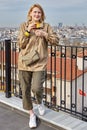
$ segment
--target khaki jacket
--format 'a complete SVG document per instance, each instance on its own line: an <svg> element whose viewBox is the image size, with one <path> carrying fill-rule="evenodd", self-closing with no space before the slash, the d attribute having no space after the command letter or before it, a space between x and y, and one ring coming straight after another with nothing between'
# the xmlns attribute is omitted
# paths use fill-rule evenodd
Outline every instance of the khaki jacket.
<svg viewBox="0 0 87 130"><path fill-rule="evenodd" d="M58 45L59 41L59 39L57 35L52 29L52 28L49 24L45 23L41 23L43 24L43 29L49 34L47 35L49 36L45 37L36 36L34 32L31 32L30 36L28 37L26 37L24 33L25 33L25 29L26 31L28 24L27 26L26 22L22 24L21 25L19 30L18 39L18 45L20 49L18 60L18 68L19 70L32 71L41 71L46 69L48 56L48 43L52 44L53 45ZM22 56L26 54L28 52L30 53L34 48L35 47L36 47L38 52L40 56L40 60L36 63L30 66L26 66L24 62L23 64L22 57Z"/></svg>

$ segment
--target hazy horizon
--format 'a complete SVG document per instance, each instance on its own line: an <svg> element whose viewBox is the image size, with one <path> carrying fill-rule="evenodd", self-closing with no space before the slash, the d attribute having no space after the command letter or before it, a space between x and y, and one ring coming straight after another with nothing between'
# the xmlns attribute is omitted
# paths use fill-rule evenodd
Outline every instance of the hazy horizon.
<svg viewBox="0 0 87 130"><path fill-rule="evenodd" d="M76 25L74 24L81 25L87 25L87 0L72 0L74 1L66 0L54 0L56 1L51 0L48 3L48 0L40 1L42 0L14 0L16 1L8 0L0 0L0 27L19 27L19 25L23 22L27 20L27 14L29 9L32 4L37 3L38 3L43 7L46 17L45 23L46 22L47 22L51 24L53 27L54 25L57 26L61 21L63 24L64 25Z"/></svg>

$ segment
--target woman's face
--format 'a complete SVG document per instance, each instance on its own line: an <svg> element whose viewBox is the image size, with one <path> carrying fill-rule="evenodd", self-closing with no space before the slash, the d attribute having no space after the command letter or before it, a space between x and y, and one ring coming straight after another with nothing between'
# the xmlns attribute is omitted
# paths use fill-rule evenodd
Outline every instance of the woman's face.
<svg viewBox="0 0 87 130"><path fill-rule="evenodd" d="M34 7L31 13L30 14L31 18L32 16L32 21L35 22L39 22L42 16L42 12L41 11L38 7Z"/></svg>

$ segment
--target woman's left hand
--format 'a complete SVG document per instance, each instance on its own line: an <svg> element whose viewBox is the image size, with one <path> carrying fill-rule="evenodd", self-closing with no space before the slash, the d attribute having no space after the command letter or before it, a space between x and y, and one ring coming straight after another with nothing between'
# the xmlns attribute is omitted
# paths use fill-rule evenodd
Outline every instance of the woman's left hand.
<svg viewBox="0 0 87 130"><path fill-rule="evenodd" d="M45 37L49 34L48 33L41 29L37 29L36 31L35 29L35 35L38 36Z"/></svg>

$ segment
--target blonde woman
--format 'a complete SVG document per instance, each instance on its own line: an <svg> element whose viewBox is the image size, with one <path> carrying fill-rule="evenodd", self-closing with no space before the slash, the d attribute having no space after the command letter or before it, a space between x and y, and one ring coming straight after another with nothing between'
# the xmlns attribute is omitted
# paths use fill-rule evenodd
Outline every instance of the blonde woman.
<svg viewBox="0 0 87 130"><path fill-rule="evenodd" d="M37 101L37 106L39 114L42 116L45 114L45 109L42 104L43 87L43 83L45 79L45 71L47 66L48 48L48 42L53 45L58 45L59 40L56 33L54 32L52 28L49 24L44 22L45 18L45 16L43 8L38 4L34 4L29 10L28 14L28 18L27 22L22 23L20 26L18 38L18 43L20 50L18 62L19 76L20 84L21 84L23 104L23 108L29 111L30 118L29 119L29 127L32 128L36 128L38 124L37 125L36 116L34 112L31 97L31 91L33 92L36 97ZM36 53L37 51L38 57L36 61L34 61L32 54L33 52L34 54L34 49ZM30 57L26 58L26 54L30 55ZM35 53L35 58L37 57ZM27 62L26 60L27 58ZM33 63L32 61L33 60Z"/></svg>

